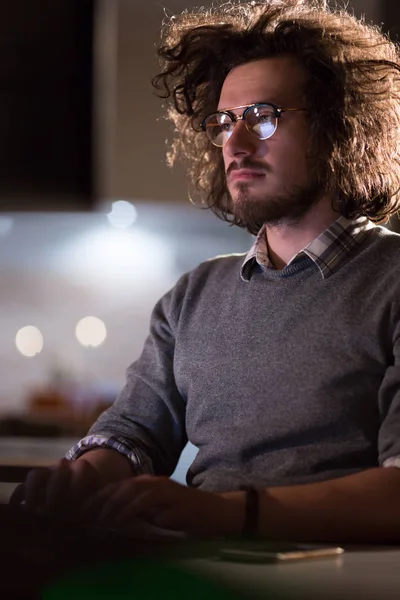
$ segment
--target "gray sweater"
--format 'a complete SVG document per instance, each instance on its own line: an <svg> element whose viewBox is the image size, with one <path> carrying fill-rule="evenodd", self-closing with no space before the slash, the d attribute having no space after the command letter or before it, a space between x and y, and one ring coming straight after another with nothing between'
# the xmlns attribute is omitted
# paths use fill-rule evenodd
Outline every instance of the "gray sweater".
<svg viewBox="0 0 400 600"><path fill-rule="evenodd" d="M152 316L150 333L141 356L129 369L126 385L114 404L95 423L89 434L124 436L140 449L139 455L147 458L156 474L171 475L187 439L200 449L187 475L187 483L211 491L235 489L244 484L271 486L307 483L345 475L387 463L400 457L400 237L380 227L369 230L364 241L351 252L333 275L324 279L314 262L306 256L283 271L255 268L248 283L240 277L243 256L235 255L217 258L203 263L180 279L174 288L157 303Z"/></svg>

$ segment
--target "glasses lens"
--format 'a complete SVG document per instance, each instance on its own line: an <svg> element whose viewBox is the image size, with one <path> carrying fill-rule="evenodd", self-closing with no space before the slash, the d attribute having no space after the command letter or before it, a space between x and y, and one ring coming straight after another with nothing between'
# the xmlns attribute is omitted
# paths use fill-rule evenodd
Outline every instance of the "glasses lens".
<svg viewBox="0 0 400 600"><path fill-rule="evenodd" d="M233 132L234 126L235 125L231 118L228 114L218 113L214 113L207 118L206 123L206 131L211 142L215 145L219 147L223 147L229 139Z"/></svg>
<svg viewBox="0 0 400 600"><path fill-rule="evenodd" d="M273 108L267 105L258 105L249 110L246 115L246 123L249 130L260 139L264 140L270 138L276 130L277 126L277 117L275 116L275 112Z"/></svg>

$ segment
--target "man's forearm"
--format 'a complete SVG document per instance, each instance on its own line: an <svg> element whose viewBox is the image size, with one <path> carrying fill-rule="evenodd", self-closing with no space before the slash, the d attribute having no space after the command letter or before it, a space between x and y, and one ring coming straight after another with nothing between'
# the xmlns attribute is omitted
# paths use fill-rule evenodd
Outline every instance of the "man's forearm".
<svg viewBox="0 0 400 600"><path fill-rule="evenodd" d="M135 475L131 465L126 457L114 450L110 449L97 448L88 451L81 455L77 460L79 461L84 460L90 463L98 472L104 481L105 484L128 478Z"/></svg>
<svg viewBox="0 0 400 600"><path fill-rule="evenodd" d="M369 542L373 543L400 542L400 469L392 468L375 468L344 477L311 484L293 486L268 488L260 492L259 532L263 537L280 540L316 541L327 542ZM240 500L243 492L232 492L223 495L237 500L238 512L238 521L241 522L239 511L243 504Z"/></svg>

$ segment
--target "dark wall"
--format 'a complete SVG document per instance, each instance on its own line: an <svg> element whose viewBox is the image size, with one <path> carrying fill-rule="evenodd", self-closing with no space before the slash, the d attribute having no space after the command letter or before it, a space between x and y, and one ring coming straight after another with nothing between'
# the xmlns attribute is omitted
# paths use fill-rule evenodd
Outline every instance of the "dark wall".
<svg viewBox="0 0 400 600"><path fill-rule="evenodd" d="M394 40L398 42L400 41L400 3L396 0L382 0L382 14L383 28L390 36ZM392 217L390 225L390 228L400 233L400 219L397 217Z"/></svg>
<svg viewBox="0 0 400 600"><path fill-rule="evenodd" d="M80 208L90 208L92 200L92 44L94 0L13 0L8 0L3 8L3 16L0 23L0 210Z"/></svg>
<svg viewBox="0 0 400 600"><path fill-rule="evenodd" d="M382 3L382 12L383 10L382 19L384 24L384 28L387 33L389 33L392 39L399 39L400 29L400 3L395 0L384 0Z"/></svg>

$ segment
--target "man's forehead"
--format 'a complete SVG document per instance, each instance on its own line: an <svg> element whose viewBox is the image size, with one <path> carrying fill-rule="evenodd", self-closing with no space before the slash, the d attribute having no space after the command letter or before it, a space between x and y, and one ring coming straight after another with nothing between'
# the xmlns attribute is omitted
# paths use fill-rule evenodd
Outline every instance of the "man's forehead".
<svg viewBox="0 0 400 600"><path fill-rule="evenodd" d="M278 105L282 105L290 102L292 103L301 97L305 80L305 71L295 57L287 56L281 56L249 62L232 69L226 78L223 84L218 105L218 109L240 106L257 102L271 102Z"/></svg>

